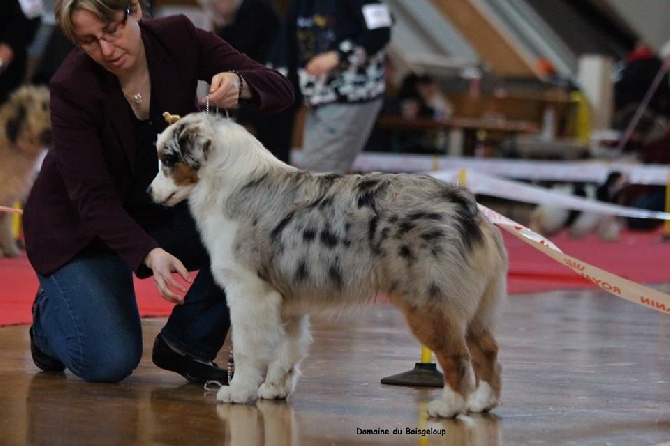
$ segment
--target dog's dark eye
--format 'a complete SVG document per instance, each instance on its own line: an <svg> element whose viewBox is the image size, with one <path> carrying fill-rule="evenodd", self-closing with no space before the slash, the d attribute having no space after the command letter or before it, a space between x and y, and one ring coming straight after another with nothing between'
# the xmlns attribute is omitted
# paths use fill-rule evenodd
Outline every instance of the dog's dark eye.
<svg viewBox="0 0 670 446"><path fill-rule="evenodd" d="M161 162L165 167L169 168L173 168L175 164L179 161L179 157L177 154L171 153L173 154L167 154L162 157L161 158Z"/></svg>

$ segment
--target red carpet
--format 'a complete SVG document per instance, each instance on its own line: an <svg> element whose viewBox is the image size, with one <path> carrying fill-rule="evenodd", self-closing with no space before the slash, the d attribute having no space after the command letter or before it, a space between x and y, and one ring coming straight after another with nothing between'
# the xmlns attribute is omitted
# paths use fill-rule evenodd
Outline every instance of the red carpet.
<svg viewBox="0 0 670 446"><path fill-rule="evenodd" d="M670 283L670 269L666 267L670 252L670 242L661 241L661 230L650 233L634 232L624 232L619 242L614 243L600 241L596 235L590 235L583 239L577 240L569 238L565 232L551 239L563 252L619 276L641 284L653 284ZM511 235L504 233L505 242L509 252L510 268L508 279L508 289L510 294L532 293L551 290L596 287L592 283L581 277L568 268L548 257L536 249Z"/></svg>
<svg viewBox="0 0 670 446"><path fill-rule="evenodd" d="M564 233L552 239L565 253L635 282L646 284L670 283L670 271L667 267L667 260L670 256L670 242L660 242L660 231L652 233L624 233L620 242L616 243L601 242L594 234L582 240L571 240ZM510 235L504 235L510 258L509 284L508 289L510 294L532 293L559 289L596 288L592 284L530 246ZM18 259L0 258L0 325L27 324L31 322L30 308L37 288L37 281L25 256ZM151 279L136 281L136 288L141 316L167 316L173 306L159 296Z"/></svg>
<svg viewBox="0 0 670 446"><path fill-rule="evenodd" d="M0 326L7 325L28 324L32 321L31 308L38 285L37 279L25 255L22 258L14 259L0 258ZM141 280L135 279L138 305L142 316L165 316L169 314L173 305L162 299L155 288L153 279Z"/></svg>

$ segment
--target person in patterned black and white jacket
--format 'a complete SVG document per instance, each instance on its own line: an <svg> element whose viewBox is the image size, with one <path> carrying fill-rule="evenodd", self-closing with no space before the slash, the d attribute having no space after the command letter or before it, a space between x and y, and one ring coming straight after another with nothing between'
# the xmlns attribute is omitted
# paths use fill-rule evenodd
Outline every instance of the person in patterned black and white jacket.
<svg viewBox="0 0 670 446"><path fill-rule="evenodd" d="M391 36L392 19L388 7L380 1L366 0L294 0L289 7L273 63L275 67L289 76L296 76L307 110L303 133L303 161L300 166L310 171L345 172L350 169L357 154L363 149L381 107L385 88L384 69L384 53Z"/></svg>

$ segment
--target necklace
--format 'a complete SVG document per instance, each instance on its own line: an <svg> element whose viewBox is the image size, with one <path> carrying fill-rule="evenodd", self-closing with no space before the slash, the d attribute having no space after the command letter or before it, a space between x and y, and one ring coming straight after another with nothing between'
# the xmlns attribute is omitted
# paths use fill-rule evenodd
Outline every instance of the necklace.
<svg viewBox="0 0 670 446"><path fill-rule="evenodd" d="M135 104L139 105L143 102L143 98L142 94L138 92L137 94L131 96L131 98L135 103Z"/></svg>
<svg viewBox="0 0 670 446"><path fill-rule="evenodd" d="M132 94L127 93L126 91L122 89L123 94L128 100L133 102L136 105L141 105L144 100L144 96L142 92L146 87L149 81L148 71L138 86L136 93Z"/></svg>
<svg viewBox="0 0 670 446"><path fill-rule="evenodd" d="M144 97L142 93L138 92L134 94L129 94L122 90L123 95L130 101L131 101L136 105L140 105L144 102Z"/></svg>

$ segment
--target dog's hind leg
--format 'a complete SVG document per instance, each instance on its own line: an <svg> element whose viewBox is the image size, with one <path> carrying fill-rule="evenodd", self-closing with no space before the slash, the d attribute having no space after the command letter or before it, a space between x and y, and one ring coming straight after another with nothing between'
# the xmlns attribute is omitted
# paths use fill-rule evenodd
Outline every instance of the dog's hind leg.
<svg viewBox="0 0 670 446"><path fill-rule="evenodd" d="M217 400L221 402L244 403L254 401L257 397L258 388L263 381L264 375L284 334L280 316L281 296L278 292L270 288L263 282L248 277L243 281L229 281L225 286L231 316L232 338L235 354L235 373L231 382L218 391Z"/></svg>
<svg viewBox="0 0 670 446"><path fill-rule="evenodd" d="M432 401L428 404L428 412L430 416L450 418L467 411L467 399L474 389L475 379L469 350L466 343L465 336L466 327L464 323L449 317L439 308L432 307L424 309L408 308L404 311L409 325L417 339L424 345L434 352L444 374L445 383L441 399Z"/></svg>
<svg viewBox="0 0 670 446"><path fill-rule="evenodd" d="M477 386L475 390L470 396L467 403L469 411L478 412L488 411L499 405L501 392L501 366L498 361L498 346L493 334L493 325L497 315L499 305L503 300L506 293L506 272L501 272L492 278L482 296L478 309L468 327L466 338L472 357L473 365L476 377Z"/></svg>
<svg viewBox="0 0 670 446"><path fill-rule="evenodd" d="M501 391L501 366L497 360L498 346L493 335L489 330L479 331L474 331L469 329L466 339L469 348L472 355L472 360L477 382L476 390L469 397L467 401L468 410L472 412L485 412L491 410L499 404Z"/></svg>
<svg viewBox="0 0 670 446"><path fill-rule="evenodd" d="M312 340L309 327L309 318L306 314L301 316L292 317L285 321L285 335L277 350L275 357L269 366L265 381L258 390L258 396L262 399L285 399L292 393L300 375L299 364L306 355Z"/></svg>

